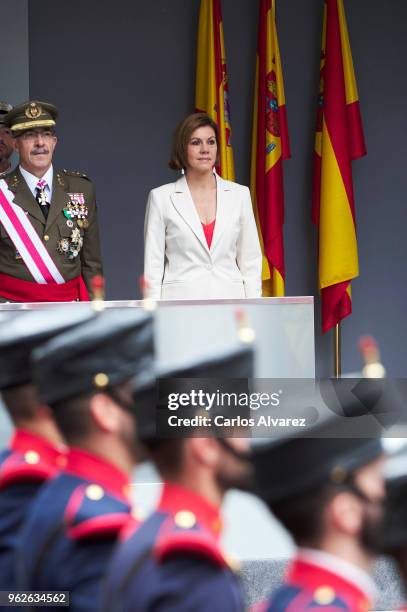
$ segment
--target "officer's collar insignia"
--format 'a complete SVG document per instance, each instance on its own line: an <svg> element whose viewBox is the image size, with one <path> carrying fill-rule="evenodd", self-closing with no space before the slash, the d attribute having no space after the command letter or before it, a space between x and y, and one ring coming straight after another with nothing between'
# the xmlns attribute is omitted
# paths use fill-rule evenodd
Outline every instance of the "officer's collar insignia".
<svg viewBox="0 0 407 612"><path fill-rule="evenodd" d="M57 171L56 177L59 185L63 187L64 188L66 188L67 185L65 181L63 176L58 172Z"/></svg>
<svg viewBox="0 0 407 612"><path fill-rule="evenodd" d="M15 174L12 175L10 184L10 188L16 188L18 185L20 181L19 177L16 172Z"/></svg>
<svg viewBox="0 0 407 612"><path fill-rule="evenodd" d="M28 119L35 119L39 117L39 116L43 114L43 110L41 106L35 102L31 102L25 111L25 114Z"/></svg>

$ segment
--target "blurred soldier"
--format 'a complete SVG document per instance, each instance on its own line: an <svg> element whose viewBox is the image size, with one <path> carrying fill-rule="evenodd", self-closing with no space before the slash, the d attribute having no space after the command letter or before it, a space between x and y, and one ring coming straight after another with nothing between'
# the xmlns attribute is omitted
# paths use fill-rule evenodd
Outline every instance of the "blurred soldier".
<svg viewBox="0 0 407 612"><path fill-rule="evenodd" d="M6 178L7 185L0 182L0 301L30 302L87 300L91 291L91 280L93 276L102 274L94 186L85 174L66 170L54 170L52 160L57 141L54 129L57 115L57 107L44 102L30 101L16 107L7 114L5 119L14 136L14 146L20 158L20 164Z"/></svg>
<svg viewBox="0 0 407 612"><path fill-rule="evenodd" d="M29 590L53 590L70 592L70 611L99 610L99 591L101 578L115 543L118 532L127 520L130 512L130 479L136 460L135 413L139 405L148 398L148 385L154 386L152 318L139 310L111 310L102 313L76 330L63 334L34 353L34 367L40 398L51 406L57 423L70 447L64 472L44 487L31 507L30 515L23 528L18 557L21 580L18 587ZM133 378L136 391L133 397Z"/></svg>
<svg viewBox="0 0 407 612"><path fill-rule="evenodd" d="M222 528L220 508L225 493L232 488L247 488L251 475L251 468L247 453L248 447L247 440L232 438L227 440L214 437L185 437L181 439L156 439L155 434L155 414L140 412L138 416L138 432L148 449L153 461L164 481L162 495L157 510L121 544L110 566L102 609L109 612L118 611L159 612L210 611L241 612L245 607L237 578L220 548L219 540ZM171 378L217 379L232 378L244 379L252 376L253 360L252 350L240 348L172 372Z"/></svg>
<svg viewBox="0 0 407 612"><path fill-rule="evenodd" d="M14 150L12 134L11 130L5 123L4 118L7 113L12 110L12 106L6 102L0 101L0 179L5 178L11 171L11 167L10 158Z"/></svg>
<svg viewBox="0 0 407 612"><path fill-rule="evenodd" d="M40 402L32 377L30 365L30 353L56 335L87 320L92 316L90 308L84 306L75 312L69 309L57 311L35 311L17 314L5 313L0 320L0 388L6 409L11 419L15 429L9 448L0 454L0 589L10 589L16 585L12 562L22 523L28 511L29 505L43 483L53 476L64 466L66 447L49 408Z"/></svg>
<svg viewBox="0 0 407 612"><path fill-rule="evenodd" d="M385 471L386 493L386 498L383 525L380 531L381 548L383 553L390 555L396 560L406 587L407 583L407 455L406 448L400 455L389 461Z"/></svg>
<svg viewBox="0 0 407 612"><path fill-rule="evenodd" d="M359 612L370 610L375 594L375 587L370 575L372 563L377 553L375 532L382 516L382 504L384 492L382 447L379 439L342 437L334 438L332 434L332 422L328 420L316 427L314 434L321 437L305 437L277 439L253 446L253 453L258 493L292 536L299 549L288 570L285 583L273 593L269 602L257 605L254 610L271 612L321 610Z"/></svg>

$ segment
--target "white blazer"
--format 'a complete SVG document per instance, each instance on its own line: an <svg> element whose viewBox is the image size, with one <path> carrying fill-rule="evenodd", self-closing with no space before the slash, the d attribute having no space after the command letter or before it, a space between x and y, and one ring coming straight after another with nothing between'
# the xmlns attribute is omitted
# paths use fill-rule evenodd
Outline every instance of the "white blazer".
<svg viewBox="0 0 407 612"><path fill-rule="evenodd" d="M152 190L149 195L145 220L144 276L150 287L150 296L155 299L203 299L261 297L262 254L253 212L249 189L236 183L225 180L216 175L217 187L217 214L211 248L208 247L203 228L184 176L174 183L167 184Z"/></svg>

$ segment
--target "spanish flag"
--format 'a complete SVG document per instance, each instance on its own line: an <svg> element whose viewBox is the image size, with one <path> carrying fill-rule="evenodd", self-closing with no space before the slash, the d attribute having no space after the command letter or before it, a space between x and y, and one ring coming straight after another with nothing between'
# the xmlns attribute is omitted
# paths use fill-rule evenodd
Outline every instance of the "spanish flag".
<svg viewBox="0 0 407 612"><path fill-rule="evenodd" d="M322 307L322 332L326 332L352 311L351 294L351 280L359 275L354 200L351 161L366 154L356 83L344 10L343 0L325 0L320 73L320 86L314 157L313 200L312 221L319 229L319 255L318 270Z"/></svg>
<svg viewBox="0 0 407 612"><path fill-rule="evenodd" d="M220 154L220 160L217 171L224 179L235 181L233 151L231 141L231 133L230 110L228 92L228 81L226 65L226 58L220 0L201 0L198 33L196 84L195 107L197 112L206 112L217 124L219 132L219 141L218 146Z"/></svg>
<svg viewBox="0 0 407 612"><path fill-rule="evenodd" d="M256 221L263 254L263 296L283 296L285 292L284 247L283 235L284 211L283 160L290 158L290 151L286 113L283 78L275 18L275 0L260 0L258 43L254 103L252 141L251 178L251 191Z"/></svg>

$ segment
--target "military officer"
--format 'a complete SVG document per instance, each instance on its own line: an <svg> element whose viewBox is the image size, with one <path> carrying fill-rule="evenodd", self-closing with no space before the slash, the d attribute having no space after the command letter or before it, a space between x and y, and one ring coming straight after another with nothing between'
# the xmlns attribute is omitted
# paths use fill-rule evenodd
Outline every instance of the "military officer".
<svg viewBox="0 0 407 612"><path fill-rule="evenodd" d="M59 336L34 353L34 371L41 400L51 406L57 423L70 448L64 471L42 488L31 507L30 514L23 528L17 558L20 579L19 587L25 590L70 591L70 610L77 612L99 610L99 591L101 579L120 530L130 514L130 477L137 459L134 415L140 405L149 401L149 388L154 389L152 318L139 310L112 310L100 313L77 329ZM137 389L132 396L133 385Z"/></svg>
<svg viewBox="0 0 407 612"><path fill-rule="evenodd" d="M30 354L36 348L58 334L85 321L91 314L90 308L84 306L74 311L64 308L59 311L37 311L3 314L0 320L0 388L6 409L15 428L9 447L0 454L0 589L15 589L15 579L12 562L21 527L30 503L43 484L64 466L66 447L49 408L39 401L30 368Z"/></svg>
<svg viewBox="0 0 407 612"><path fill-rule="evenodd" d="M289 567L284 584L273 593L270 600L256 605L253 610L268 612L327 610L331 612L360 612L371 609L376 589L371 577L372 562L378 554L376 533L382 517L382 503L384 495L383 466L383 453L380 438L333 437L334 419L326 418L317 423L312 434L308 429L307 436L269 440L253 446L253 457L258 495L267 503L275 516L291 534L298 548L297 554Z"/></svg>
<svg viewBox="0 0 407 612"><path fill-rule="evenodd" d="M57 142L55 131L57 108L47 102L30 101L13 108L6 116L5 120L14 137L14 146L21 162L6 178L7 185L0 183L0 287L0 300L20 302L87 300L92 292L91 281L93 276L102 274L94 184L85 175L75 171L53 169L52 159Z"/></svg>
<svg viewBox="0 0 407 612"><path fill-rule="evenodd" d="M218 610L233 612L245 610L238 580L222 550L219 541L222 529L220 508L225 492L231 488L246 488L250 482L251 468L246 452L247 440L232 438L226 440L204 433L207 437L156 438L156 414L140 410L137 416L138 434L148 448L151 457L164 481L161 499L157 509L140 528L127 529L127 538L119 547L109 568L102 609L106 611L171 612L198 612ZM209 357L173 371L169 374L172 378L216 379L235 378L244 379L252 375L253 354L251 349L238 347ZM205 380L204 389L209 385Z"/></svg>
<svg viewBox="0 0 407 612"><path fill-rule="evenodd" d="M4 118L7 113L12 110L12 106L4 101L0 101L0 179L5 178L11 171L11 167L10 158L14 150L12 134L10 128L4 123Z"/></svg>

